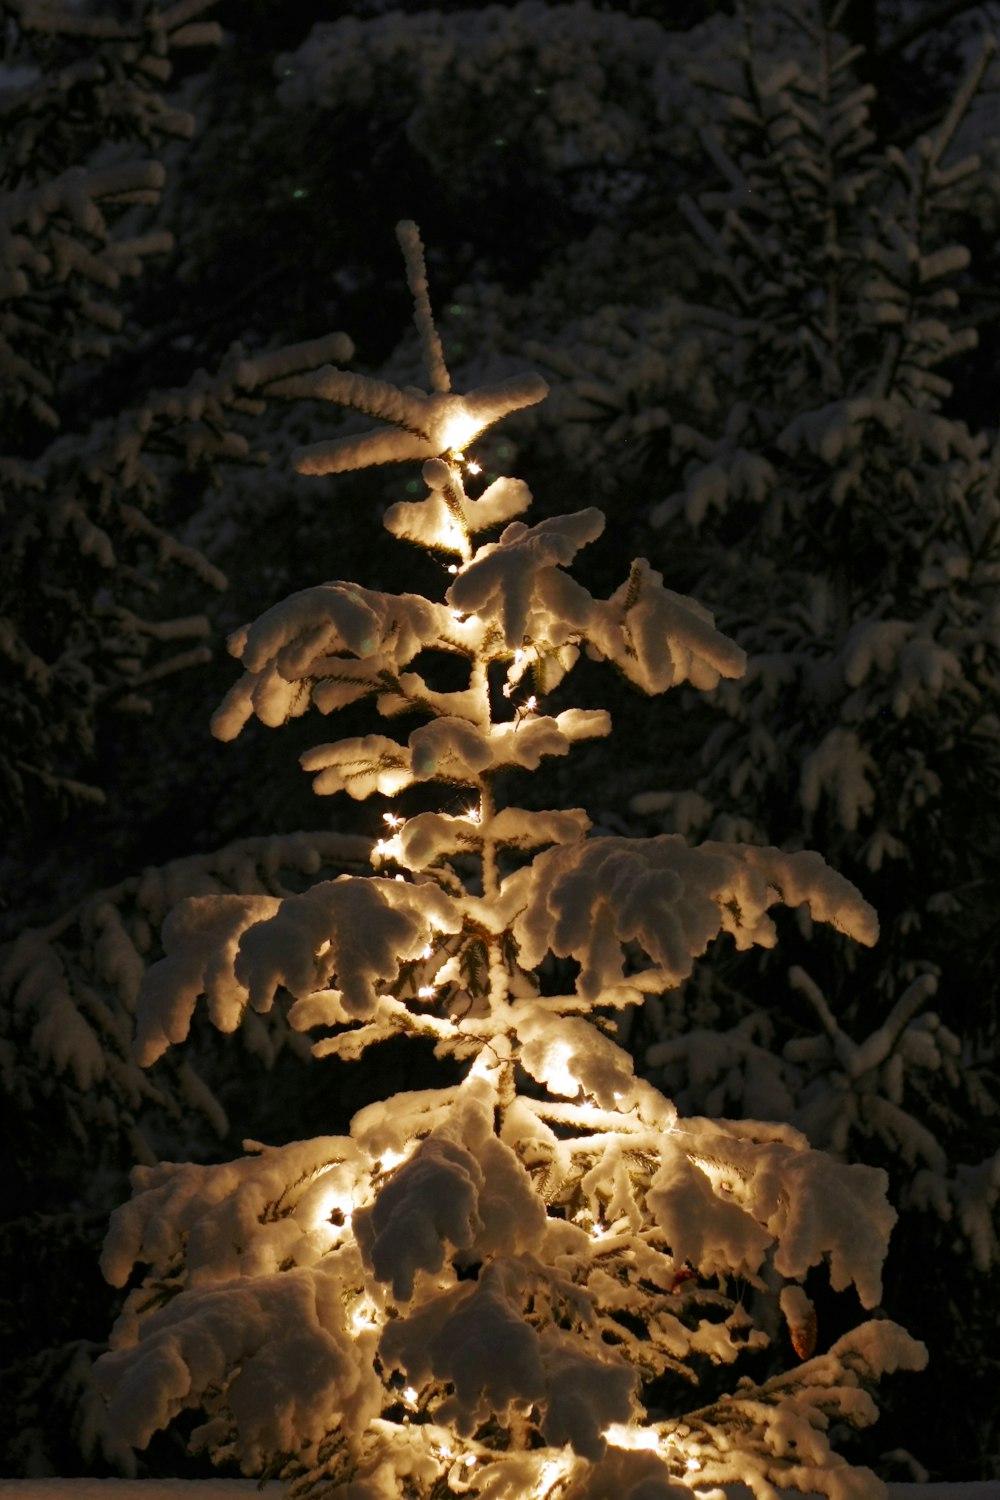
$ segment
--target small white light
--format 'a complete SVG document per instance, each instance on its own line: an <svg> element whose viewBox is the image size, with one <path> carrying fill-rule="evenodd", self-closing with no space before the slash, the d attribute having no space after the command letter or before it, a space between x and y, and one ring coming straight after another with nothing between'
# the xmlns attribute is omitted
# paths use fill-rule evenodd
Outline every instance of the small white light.
<svg viewBox="0 0 1000 1500"><path fill-rule="evenodd" d="M452 575L457 575L459 571L459 568L457 564L452 564L447 567L447 572Z"/></svg>
<svg viewBox="0 0 1000 1500"><path fill-rule="evenodd" d="M467 469L470 474L477 475L482 471L479 463L471 459L467 464Z"/></svg>
<svg viewBox="0 0 1000 1500"><path fill-rule="evenodd" d="M657 1451L660 1446L659 1435L652 1429L636 1428L623 1424L613 1423L601 1434L610 1445L621 1449Z"/></svg>
<svg viewBox="0 0 1000 1500"><path fill-rule="evenodd" d="M435 987L431 985L423 985L417 990L418 998L423 999L433 999L436 993Z"/></svg>
<svg viewBox="0 0 1000 1500"><path fill-rule="evenodd" d="M351 1317L352 1324L356 1332L361 1332L365 1329L375 1326L374 1309L370 1303L362 1302L354 1310Z"/></svg>
<svg viewBox="0 0 1000 1500"><path fill-rule="evenodd" d="M573 1055L566 1043L556 1044L546 1059L543 1077L551 1092L570 1098L576 1097L580 1088L580 1082L568 1065Z"/></svg>

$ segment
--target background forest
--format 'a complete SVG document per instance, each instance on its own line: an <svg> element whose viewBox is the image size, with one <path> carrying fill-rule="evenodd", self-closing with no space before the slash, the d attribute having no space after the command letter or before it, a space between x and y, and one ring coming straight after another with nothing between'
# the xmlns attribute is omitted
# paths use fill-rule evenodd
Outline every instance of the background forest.
<svg viewBox="0 0 1000 1500"><path fill-rule="evenodd" d="M690 979L618 1025L637 1068L689 1114L788 1121L826 1151L886 1168L899 1221L889 1250L882 1306L930 1349L928 1371L899 1381L857 1454L886 1478L1000 1479L1000 1084L996 1062L1000 952L1000 468L995 374L1000 340L1000 125L997 5L910 0L656 4L358 5L180 0L173 6L4 0L0 92L0 810L1 1088L5 1148L3 1473L22 1476L116 1473L124 1455L89 1375L121 1300L99 1277L100 1243L135 1162L228 1160L245 1136L277 1145L345 1127L355 1110L409 1078L413 1056L390 1041L355 1063L318 1064L280 1016L248 1016L233 1047L196 1022L190 1047L144 1071L132 1059L135 996L172 904L189 892L254 894L364 867L383 826L373 803L317 802L292 760L306 742L296 717L278 737L253 724L235 745L213 741L207 724L233 680L226 636L282 594L336 577L394 590L435 586L440 564L406 554L370 522L420 487L395 465L321 481L294 472L291 450L331 436L331 416L307 377L330 362L405 387L420 383L420 351L392 228L402 218L421 224L444 355L462 391L538 369L553 390L476 447L488 479L530 472L537 518L595 503L609 522L588 552L588 586L610 593L634 554L705 605L750 658L746 675L658 712L622 682L576 670L616 720L615 749L587 743L519 795L584 806L599 833L723 839L819 851L880 913L881 941L864 952L786 912L773 952L717 941ZM140 1474L197 1474L182 1424L140 1455ZM819 1348L837 1339L842 1313L817 1292ZM446 1076L426 1049L426 1086Z"/></svg>

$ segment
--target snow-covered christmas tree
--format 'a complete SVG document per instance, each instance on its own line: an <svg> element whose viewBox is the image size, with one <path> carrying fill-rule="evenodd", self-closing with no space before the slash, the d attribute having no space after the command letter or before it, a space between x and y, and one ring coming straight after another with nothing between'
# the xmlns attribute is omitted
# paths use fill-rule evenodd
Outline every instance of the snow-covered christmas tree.
<svg viewBox="0 0 1000 1500"><path fill-rule="evenodd" d="M834 1161L789 1126L684 1116L635 1071L615 1032L628 1009L683 982L711 940L726 932L740 948L776 941L768 908L781 901L870 945L878 935L874 912L817 854L747 845L591 834L584 810L519 808L501 794L509 781L612 727L600 709L546 710L545 700L586 652L653 697L684 681L702 689L743 671L744 658L697 602L672 592L641 558L609 599L596 598L566 569L605 524L594 508L527 525L528 486L508 477L480 485L472 444L498 420L546 396L535 375L453 394L431 313L420 238L408 221L399 227L429 382L426 392L331 368L295 380L296 389L378 418L379 427L302 449L299 471L325 475L385 462L420 461L426 494L388 509L387 529L448 563L443 599L379 592L348 581L313 585L270 609L229 642L245 671L214 718L215 734L231 740L252 715L275 727L314 707L324 714L367 699L405 730L318 743L301 757L319 793L390 799L369 875L345 875L284 896L194 894L164 924L164 958L148 971L139 992L137 1058L148 1065L186 1037L200 999L219 1030L233 1031L246 1013L281 1009L318 1055L353 1060L388 1038L430 1038L456 1081L378 1099L356 1114L347 1133L272 1147L248 1141L244 1158L217 1167L167 1162L134 1170L132 1199L114 1214L102 1265L116 1286L141 1267L98 1371L118 1436L139 1448L184 1409L205 1414L191 1441L217 1458L347 1500L416 1496L654 1497L739 1479L770 1500L776 1484L838 1496L880 1493L880 1481L832 1451L830 1426L874 1421L871 1387L885 1371L922 1366L924 1350L886 1317L863 1322L819 1354L806 1277L826 1265L832 1287L878 1307L882 1259L893 1220L883 1171ZM744 1355L762 1378L725 1379Z"/></svg>

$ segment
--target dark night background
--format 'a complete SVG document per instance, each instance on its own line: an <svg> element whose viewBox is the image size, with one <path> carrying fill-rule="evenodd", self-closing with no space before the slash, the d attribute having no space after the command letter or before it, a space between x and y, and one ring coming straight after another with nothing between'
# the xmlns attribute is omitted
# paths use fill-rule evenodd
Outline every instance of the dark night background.
<svg viewBox="0 0 1000 1500"><path fill-rule="evenodd" d="M937 977L936 1014L962 1047L946 1066L908 1072L904 1108L940 1142L948 1167L1000 1160L996 1066L1000 820L1000 530L983 475L996 433L1000 135L994 63L943 160L980 152L970 176L907 199L895 161L939 125L1000 15L997 4L853 0L836 8L836 32L859 47L847 76L864 109L836 143L808 140L842 239L834 257L801 160L775 156L729 101L744 97L742 10L708 1L478 7L223 0L204 14L222 34L178 51L163 83L94 28L39 29L23 0L2 0L5 83L0 74L0 412L0 940L0 1100L6 1165L0 1473L16 1477L116 1472L86 1378L118 1306L95 1266L106 1223L136 1158L228 1160L244 1136L276 1142L342 1129L361 1103L409 1084L413 1060L392 1048L354 1068L310 1064L280 1026L222 1039L201 1019L186 1057L226 1111L225 1129L197 1106L180 1056L142 1076L128 1058L132 971L158 957L158 922L187 889L266 889L262 836L308 831L377 837L383 803L317 802L295 761L317 731L308 716L273 732L254 722L233 745L212 740L207 721L236 674L225 636L288 592L328 578L434 593L442 571L381 531L376 517L414 481L406 465L313 481L292 473L289 452L345 420L319 403L238 388L238 360L344 331L355 344L351 367L405 385L421 378L393 225L413 217L426 241L432 298L456 389L539 367L554 395L484 443L484 467L527 478L540 516L600 504L610 522L583 562L588 588L610 593L636 553L706 605L762 666L739 697L681 692L649 703L584 663L558 702L611 707L617 734L517 791L547 807L584 803L602 831L742 838L817 849L880 910L883 942L860 957L835 935L808 941L790 915L773 954L711 953L682 995L632 1029L636 1058L665 1036L748 1027L756 1048L703 1082L649 1072L690 1113L752 1114L749 1075L779 1058L794 1119L817 1082L787 1062L818 1021L787 971L804 965L848 1035L861 1041L922 973ZM919 1197L920 1149L872 1123L863 1100L843 1150L887 1169L903 1216L888 1261L884 1310L931 1346L930 1372L886 1382L882 1422L844 1450L893 1479L1000 1479L996 1179L976 1266L972 1216L943 1219ZM153 159L167 168L154 202L104 204L110 237L167 229L174 239L114 285L58 255L59 235L97 252L104 232L60 209L27 213L26 196L70 169ZM899 327L918 375L892 370L897 427L871 419L842 452L785 441L792 419L868 395ZM859 623L901 618L956 657L939 681L915 654L909 707L899 712L900 656L844 681ZM681 502L662 526L652 513L738 449L767 467L771 509L735 481L697 525ZM774 0L748 5L766 71L786 53L808 71L812 43ZM122 435L153 392L197 389L197 370L216 383L217 405L178 401L140 443L139 479L122 458ZM833 767L812 806L800 793L802 768L833 729L854 738L870 800ZM172 1432L142 1454L140 1474L208 1473ZM163 95L195 116L193 138L176 138L142 102ZM339 27L326 76L301 49L316 27ZM956 242L969 256L922 282L913 265ZM125 0L86 0L70 15L133 22ZM886 324L871 286L872 244L885 248L881 298L905 310ZM835 375L821 357L834 285L841 302ZM328 841L323 870L361 867L364 847ZM858 1309L821 1305L821 1343L831 1342ZM206 568L168 561L179 545L199 551L228 582L218 590ZM722 159L737 160L757 195L737 202ZM292 844L279 862L290 885L313 877ZM202 636L136 626L204 615ZM121 313L94 345L93 299ZM339 715L339 734L369 731L365 707ZM109 1061L81 1067L78 1026ZM161 676L159 664L191 649L206 659ZM154 519L156 536L135 529L128 505ZM80 516L111 538L109 564ZM847 503L830 499L855 460Z"/></svg>

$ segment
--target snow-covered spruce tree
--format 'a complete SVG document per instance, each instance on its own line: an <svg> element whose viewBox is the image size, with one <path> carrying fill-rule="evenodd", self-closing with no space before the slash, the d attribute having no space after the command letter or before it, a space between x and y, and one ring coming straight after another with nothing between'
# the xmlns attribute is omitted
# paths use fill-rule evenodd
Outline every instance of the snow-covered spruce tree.
<svg viewBox="0 0 1000 1500"><path fill-rule="evenodd" d="M372 876L344 876L284 897L195 895L178 905L164 929L165 957L148 972L138 999L137 1058L148 1065L186 1037L199 998L222 1031L288 997L291 1026L319 1033L312 1052L352 1060L387 1038L430 1038L458 1081L377 1100L355 1115L348 1134L265 1147L220 1167L169 1163L135 1170L133 1199L115 1212L102 1264L116 1286L142 1266L98 1371L117 1436L140 1447L185 1408L204 1412L191 1442L243 1468L293 1479L293 1492L348 1497L651 1497L739 1478L771 1500L775 1483L836 1496L879 1494L880 1481L832 1452L831 1423L869 1424L876 1414L869 1387L887 1369L920 1367L924 1351L889 1320L867 1321L815 1356L805 1274L828 1260L832 1285L875 1307L891 1212L880 1170L834 1162L786 1126L680 1117L614 1041L616 1014L683 980L710 940L727 931L740 946L775 941L768 907L781 900L870 943L877 933L873 911L817 855L746 845L590 836L584 810L532 811L501 801L501 779L611 729L605 712L572 708L550 717L541 700L586 651L653 695L685 680L704 687L742 671L742 656L694 601L670 592L642 559L608 600L594 598L564 568L604 524L594 509L526 526L527 486L504 477L475 495L470 445L497 420L547 394L534 375L454 395L431 314L417 229L399 226L428 371L427 393L330 368L313 379L315 393L381 420L379 428L303 449L299 470L324 475L389 461L422 460L426 497L388 510L389 531L453 562L443 601L338 582L310 587L272 608L230 641L246 670L214 718L215 734L232 739L254 712L268 724L374 697L382 715L420 721L404 741L378 733L317 745L301 757L319 792L395 798L410 788L448 787L444 811L387 812ZM698 1402L699 1375L783 1339L779 1306L801 1363ZM461 670L449 683L433 676L442 654Z"/></svg>
<svg viewBox="0 0 1000 1500"><path fill-rule="evenodd" d="M219 569L178 533L191 503L177 505L176 479L229 462L260 462L239 427L240 416L259 415L270 383L350 353L343 337L289 350L254 363L235 347L212 376L200 370L182 389L138 394L115 363L140 340L131 318L127 286L172 245L172 235L153 218L164 184L163 148L193 134L194 118L165 95L177 53L218 42L219 27L200 18L213 0L135 6L132 17L34 0L3 0L0 39L5 75L0 94L0 519L0 710L4 726L0 771L0 816L8 826L49 800L68 808L104 799L93 761L96 728L106 711L148 714L150 686L176 670L207 660L208 622L170 578L195 580L195 600L225 584Z"/></svg>

